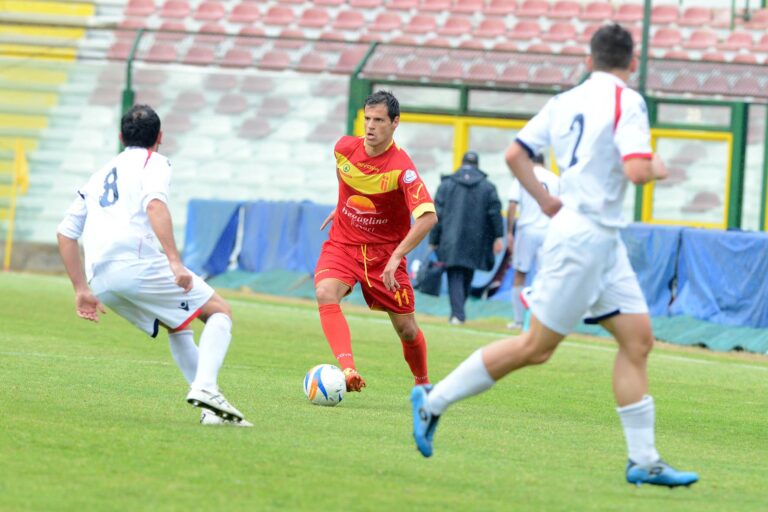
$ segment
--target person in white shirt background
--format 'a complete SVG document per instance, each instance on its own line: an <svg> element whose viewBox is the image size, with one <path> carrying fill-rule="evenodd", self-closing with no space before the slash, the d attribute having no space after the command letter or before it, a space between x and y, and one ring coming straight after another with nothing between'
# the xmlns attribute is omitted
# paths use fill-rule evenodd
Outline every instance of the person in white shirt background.
<svg viewBox="0 0 768 512"><path fill-rule="evenodd" d="M171 162L156 151L162 140L161 122L154 110L147 105L135 105L122 117L120 137L126 149L91 176L87 183L77 191L77 195L58 228L59 251L75 291L77 315L84 319L98 322L100 314L106 313L105 305L154 338L162 327L168 330L171 353L190 386L186 401L202 410L200 423L251 426L242 413L228 402L218 388L217 378L231 340L231 311L229 305L203 280L184 267L174 240L171 215L168 204ZM197 347L193 331L187 327L196 317L206 322ZM82 239L85 255L85 274L77 241Z"/></svg>
<svg viewBox="0 0 768 512"><path fill-rule="evenodd" d="M578 321L586 317L608 329L619 345L613 369L613 390L628 449L625 477L628 483L670 486L687 486L699 481L696 473L679 471L661 460L655 446L655 405L648 392L647 361L654 342L648 309L618 230L623 226L622 205L628 182L642 184L666 177L667 171L661 160L651 152L649 122L644 99L626 85L636 65L631 34L618 24L608 24L596 31L591 40L587 67L593 74L583 83L553 98L520 132L505 154L507 164L525 189L536 199L545 214L552 217L542 248L540 266L533 283L529 302L531 313L530 330L512 338L502 339L478 350L435 386L415 386L411 393L414 438L418 450L427 458L433 454L433 440L439 418L451 404L490 389L500 378L523 367L545 363ZM559 199L551 194L537 181L531 158L552 146L561 175Z"/></svg>
<svg viewBox="0 0 768 512"><path fill-rule="evenodd" d="M523 327L524 313L524 306L520 296L529 273L537 267L537 259L549 222L549 217L542 212L539 205L531 194L521 186L519 180L514 180L510 190L508 210L508 245L512 253L512 261L511 265L515 272L512 293L513 315L514 321L506 326L511 329L519 329ZM535 155L531 160L536 164L533 169L537 180L553 196L559 196L559 177L554 173L546 168L543 155ZM519 217L516 217L519 210Z"/></svg>

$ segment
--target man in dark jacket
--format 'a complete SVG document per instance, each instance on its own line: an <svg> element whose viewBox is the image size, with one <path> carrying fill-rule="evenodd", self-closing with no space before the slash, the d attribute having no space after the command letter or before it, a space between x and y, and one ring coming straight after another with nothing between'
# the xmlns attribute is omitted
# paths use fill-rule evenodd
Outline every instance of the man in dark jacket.
<svg viewBox="0 0 768 512"><path fill-rule="evenodd" d="M439 221L430 234L429 243L436 249L438 258L446 267L451 308L450 323L461 324L466 320L464 307L470 288L475 269L492 270L494 263L494 254L498 254L503 248L503 220L501 214L501 206L495 186L487 179L487 175L478 168L479 160L477 153L470 151L464 155L461 166L455 173L443 177L435 198L435 204Z"/></svg>

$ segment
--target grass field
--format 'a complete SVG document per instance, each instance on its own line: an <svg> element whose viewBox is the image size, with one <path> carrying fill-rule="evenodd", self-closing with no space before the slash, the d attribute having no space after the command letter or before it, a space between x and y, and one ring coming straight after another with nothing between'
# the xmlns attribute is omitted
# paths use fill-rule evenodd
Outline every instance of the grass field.
<svg viewBox="0 0 768 512"><path fill-rule="evenodd" d="M678 467L698 471L702 481L690 489L638 488L624 483L625 447L609 384L614 347L605 341L569 338L547 365L513 374L488 393L459 404L446 413L435 437L435 454L429 461L419 456L412 444L408 395L412 383L399 344L383 314L348 311L358 366L370 386L361 394L347 395L341 407L325 408L309 405L300 388L304 372L316 363L333 361L322 335L314 305L228 295L234 309L234 339L219 382L229 397L256 426L251 429L200 426L198 412L185 403L186 383L172 361L165 336L150 339L111 312L97 326L75 318L69 282L59 277L0 273L0 510L352 510L537 510L706 511L767 510L768 492L763 486L768 464L768 360L759 356L726 355L658 346L651 358L651 391L657 403L657 445L664 458ZM479 346L499 336L501 321L467 328L450 327L442 320L423 318L422 325L430 347L431 377L439 379Z"/></svg>

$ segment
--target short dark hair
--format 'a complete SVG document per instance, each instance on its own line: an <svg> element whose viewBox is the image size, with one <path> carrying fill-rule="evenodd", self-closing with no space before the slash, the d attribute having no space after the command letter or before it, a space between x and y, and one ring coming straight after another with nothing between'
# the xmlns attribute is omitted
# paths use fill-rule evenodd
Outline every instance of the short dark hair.
<svg viewBox="0 0 768 512"><path fill-rule="evenodd" d="M126 147L136 147L149 148L155 145L160 131L161 125L159 117L155 111L147 105L135 105L124 114L121 120L121 132L123 143Z"/></svg>
<svg viewBox="0 0 768 512"><path fill-rule="evenodd" d="M629 69L632 61L633 53L633 42L631 33L619 24L612 23L608 25L603 26L594 33L590 42L590 48L594 70L609 71L607 70L618 69L624 70Z"/></svg>
<svg viewBox="0 0 768 512"><path fill-rule="evenodd" d="M396 117L400 116L400 107L397 98L389 91L379 90L369 95L364 102L365 107L374 105L385 104L387 107L389 117L392 122Z"/></svg>

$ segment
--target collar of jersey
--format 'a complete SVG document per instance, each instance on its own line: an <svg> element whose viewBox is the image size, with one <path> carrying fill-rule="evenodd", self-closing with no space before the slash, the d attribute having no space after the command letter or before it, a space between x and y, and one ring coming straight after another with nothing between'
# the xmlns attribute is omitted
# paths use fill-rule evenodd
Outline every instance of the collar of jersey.
<svg viewBox="0 0 768 512"><path fill-rule="evenodd" d="M627 87L626 83L621 79L614 74L602 71L593 71L591 74L590 79L608 80L622 87Z"/></svg>

